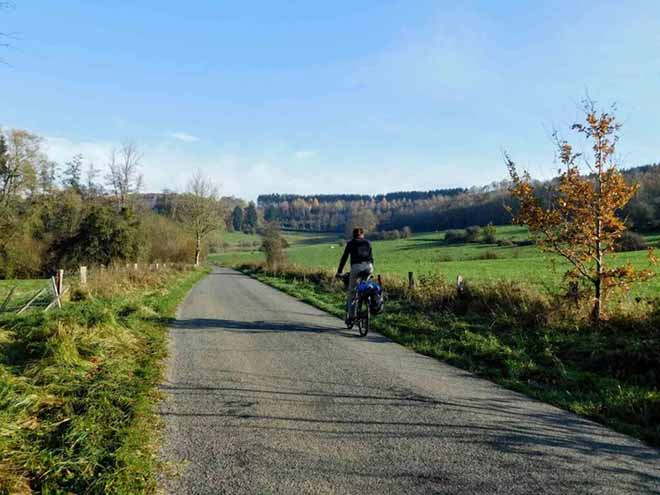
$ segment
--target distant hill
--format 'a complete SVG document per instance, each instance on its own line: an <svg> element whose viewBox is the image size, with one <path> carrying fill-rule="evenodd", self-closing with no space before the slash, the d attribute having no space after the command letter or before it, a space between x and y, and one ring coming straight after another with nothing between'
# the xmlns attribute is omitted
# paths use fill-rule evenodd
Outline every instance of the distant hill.
<svg viewBox="0 0 660 495"><path fill-rule="evenodd" d="M426 191L406 191L375 195L339 194L302 195L288 194L266 194L258 196L258 205L265 220L279 222L285 229L300 230L342 232L352 213L358 210L368 209L375 215L379 230L401 229L407 226L416 231L431 231L452 228L464 228L471 225L485 225L489 223L503 225L511 223L511 216L504 206L509 205L515 208L507 189L509 182L504 182L484 187L441 189ZM637 195L622 214L626 216L633 229L640 231L660 230L660 164L650 164L623 170L627 180L639 184L640 188ZM545 183L539 183L541 192Z"/></svg>

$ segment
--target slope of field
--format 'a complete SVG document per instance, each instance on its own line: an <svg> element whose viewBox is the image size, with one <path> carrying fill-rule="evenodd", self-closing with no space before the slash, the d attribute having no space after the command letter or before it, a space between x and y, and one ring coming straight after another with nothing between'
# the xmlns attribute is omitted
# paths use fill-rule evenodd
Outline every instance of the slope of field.
<svg viewBox="0 0 660 495"><path fill-rule="evenodd" d="M377 273L405 276L410 270L417 276L440 274L454 280L459 274L469 280L479 281L504 279L525 281L539 287L554 290L562 285L562 279L568 267L566 263L558 258L544 253L535 246L499 246L495 244L469 244L447 245L444 241L444 232L415 235L408 239L388 241L377 241L373 242ZM294 233L286 235L292 246L286 251L290 262L304 266L336 269L343 249L341 237L331 234ZM211 260L227 266L264 259L263 253L257 250L246 250L221 253L212 255ZM631 262L637 268L650 268L646 251L638 251L616 254L617 263ZM498 240L522 241L528 239L526 228L507 226L497 228ZM660 276L632 291L633 296L654 296L660 294ZM660 235L647 236L648 243L657 246L660 242Z"/></svg>

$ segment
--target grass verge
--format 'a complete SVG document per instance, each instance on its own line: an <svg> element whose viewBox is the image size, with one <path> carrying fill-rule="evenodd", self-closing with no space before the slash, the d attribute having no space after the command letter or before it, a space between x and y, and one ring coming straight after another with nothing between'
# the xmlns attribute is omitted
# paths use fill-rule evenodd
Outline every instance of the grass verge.
<svg viewBox="0 0 660 495"><path fill-rule="evenodd" d="M76 291L76 299L59 310L44 314L36 311L19 317L6 315L0 318L0 494L25 494L33 493L120 494L152 493L156 491L158 419L154 409L166 351L166 329L177 305L206 272L169 270L157 272L114 274L110 285L97 280L88 291Z"/></svg>
<svg viewBox="0 0 660 495"><path fill-rule="evenodd" d="M570 309L553 306L554 302L529 288L508 282L473 286L468 293L459 297L454 289L436 278L421 281L414 294L407 292L401 280L385 280L385 287L388 295L386 312L375 319L373 329L412 349L468 370L507 387L597 421L656 446L660 446L660 303L643 312L634 311L614 317L599 327L591 325ZM272 274L255 265L243 265L240 270L266 283L334 315L343 317L344 296L340 287L332 282L332 273L295 268Z"/></svg>

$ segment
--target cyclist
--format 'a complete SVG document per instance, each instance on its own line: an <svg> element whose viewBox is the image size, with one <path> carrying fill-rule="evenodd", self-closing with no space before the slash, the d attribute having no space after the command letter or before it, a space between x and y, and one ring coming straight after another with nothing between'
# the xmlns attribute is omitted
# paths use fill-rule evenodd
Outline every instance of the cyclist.
<svg viewBox="0 0 660 495"><path fill-rule="evenodd" d="M364 236L364 229L358 227L352 230L352 239L347 243L337 271L337 277L341 277L345 265L350 255L350 277L348 286L346 308L346 321L349 322L352 314L351 302L353 294L357 286L358 276L364 272L371 274L373 273L373 256L371 244Z"/></svg>

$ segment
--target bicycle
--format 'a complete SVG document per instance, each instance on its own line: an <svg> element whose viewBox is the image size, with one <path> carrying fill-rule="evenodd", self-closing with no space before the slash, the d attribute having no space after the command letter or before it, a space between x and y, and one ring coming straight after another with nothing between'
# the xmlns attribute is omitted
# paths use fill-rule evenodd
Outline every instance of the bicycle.
<svg viewBox="0 0 660 495"><path fill-rule="evenodd" d="M383 304L382 299L382 290L380 285L376 284L370 272L366 271L358 274L356 287L353 294L350 304L352 314L348 314L345 322L348 329L352 329L356 323L361 337L367 336L370 329L373 315L379 313L382 309ZM350 274L346 273L341 276L346 288L349 286Z"/></svg>

